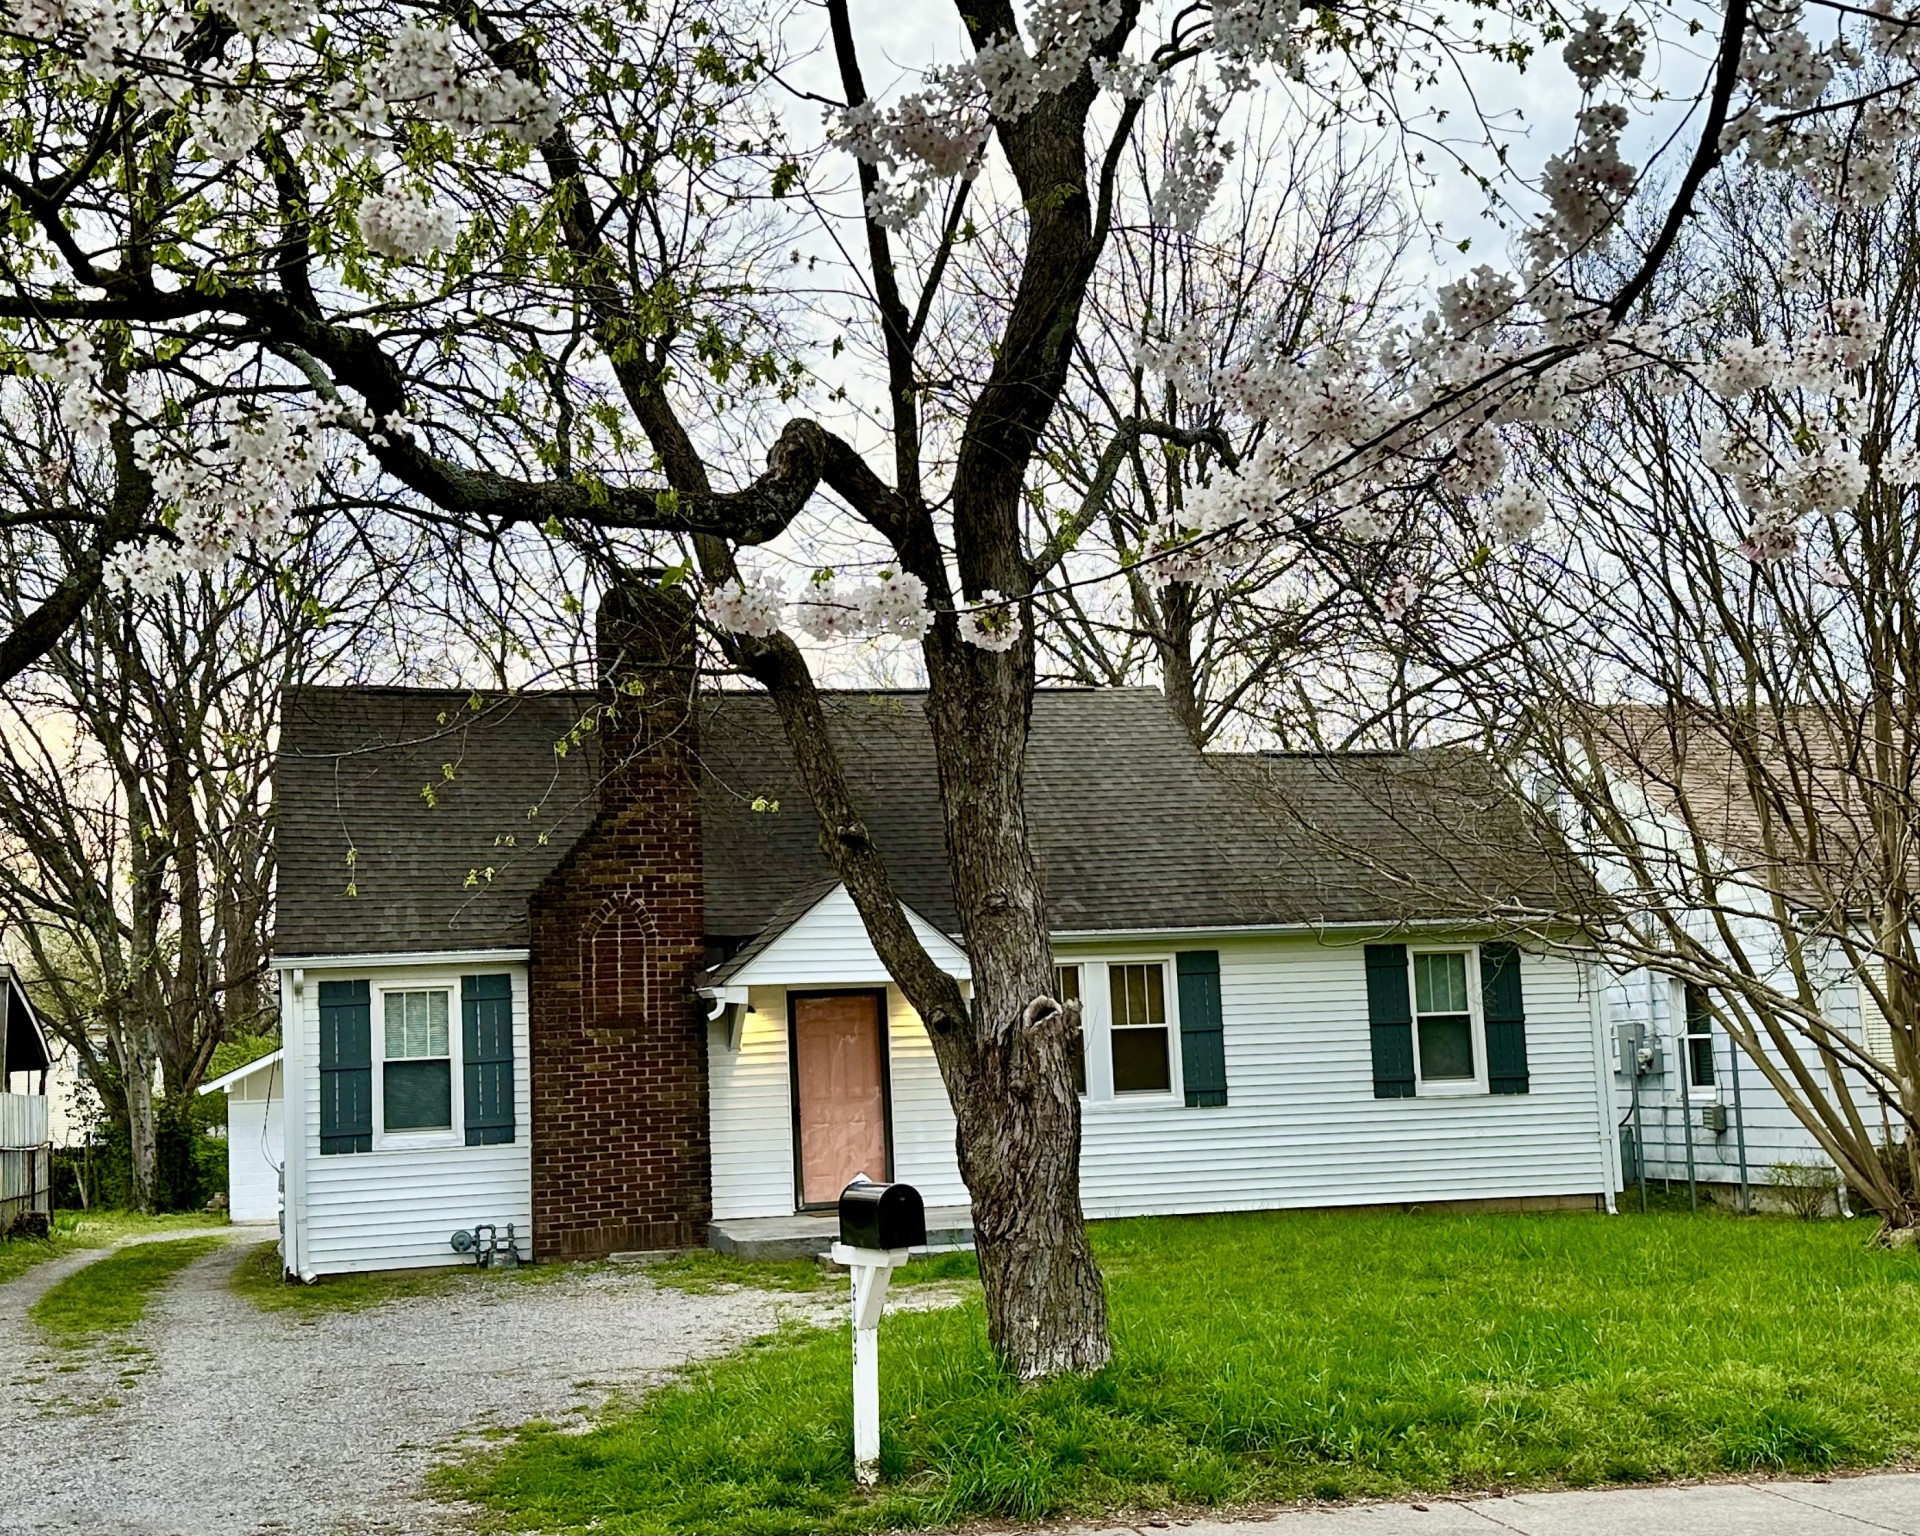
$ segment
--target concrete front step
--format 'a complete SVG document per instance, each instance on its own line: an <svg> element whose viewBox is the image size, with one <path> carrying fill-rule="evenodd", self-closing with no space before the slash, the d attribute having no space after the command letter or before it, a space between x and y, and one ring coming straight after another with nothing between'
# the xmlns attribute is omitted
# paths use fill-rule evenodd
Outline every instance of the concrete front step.
<svg viewBox="0 0 1920 1536"><path fill-rule="evenodd" d="M775 1260L824 1257L838 1236L838 1215L828 1212L804 1212L786 1216L716 1220L709 1225L708 1244L714 1251L754 1260ZM911 1251L918 1253L970 1250L974 1244L970 1210L967 1206L948 1206L927 1208L928 1244Z"/></svg>

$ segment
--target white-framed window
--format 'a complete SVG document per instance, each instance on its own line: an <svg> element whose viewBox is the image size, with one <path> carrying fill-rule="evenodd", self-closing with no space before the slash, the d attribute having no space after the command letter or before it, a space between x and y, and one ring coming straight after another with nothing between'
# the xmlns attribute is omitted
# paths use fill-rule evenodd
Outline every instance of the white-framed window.
<svg viewBox="0 0 1920 1536"><path fill-rule="evenodd" d="M408 982L380 988L375 1024L374 1123L376 1144L405 1145L460 1141L462 1076L460 1058L461 1031L457 1026L456 983Z"/></svg>
<svg viewBox="0 0 1920 1536"><path fill-rule="evenodd" d="M1107 1035L1111 1088L1115 1098L1139 1095L1171 1095L1175 1080L1174 1033L1167 1001L1170 990L1165 961L1109 962L1107 966Z"/></svg>
<svg viewBox="0 0 1920 1536"><path fill-rule="evenodd" d="M1082 1002L1081 1024L1071 1038L1073 1080L1076 1092L1083 1098L1087 1097L1088 1089L1085 1010L1082 988L1082 967L1077 964L1055 965L1054 972L1055 999L1064 1005L1073 1002Z"/></svg>
<svg viewBox="0 0 1920 1536"><path fill-rule="evenodd" d="M1409 949L1413 1013L1416 1092L1422 1096L1487 1092L1485 1045L1474 947Z"/></svg>
<svg viewBox="0 0 1920 1536"><path fill-rule="evenodd" d="M1682 1053L1686 1097L1689 1102L1716 1099L1715 1053L1716 1043L1713 1022L1704 989L1687 983L1683 991L1683 1021Z"/></svg>

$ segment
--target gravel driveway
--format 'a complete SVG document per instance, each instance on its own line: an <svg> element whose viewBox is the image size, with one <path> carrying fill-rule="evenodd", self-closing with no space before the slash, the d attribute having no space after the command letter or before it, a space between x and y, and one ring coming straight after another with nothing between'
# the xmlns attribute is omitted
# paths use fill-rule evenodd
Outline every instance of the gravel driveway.
<svg viewBox="0 0 1920 1536"><path fill-rule="evenodd" d="M463 1529L459 1512L421 1498L421 1477L449 1443L481 1430L598 1404L613 1390L645 1385L696 1356L724 1350L793 1316L822 1316L821 1300L742 1291L699 1296L653 1286L641 1265L599 1264L535 1283L481 1284L445 1295L402 1299L364 1311L303 1318L287 1312L264 1313L226 1287L230 1270L262 1234L241 1229L227 1246L192 1265L155 1302L125 1348L89 1351L78 1363L47 1348L23 1314L46 1287L99 1254L69 1255L0 1288L0 1533L6 1536L397 1536Z"/></svg>

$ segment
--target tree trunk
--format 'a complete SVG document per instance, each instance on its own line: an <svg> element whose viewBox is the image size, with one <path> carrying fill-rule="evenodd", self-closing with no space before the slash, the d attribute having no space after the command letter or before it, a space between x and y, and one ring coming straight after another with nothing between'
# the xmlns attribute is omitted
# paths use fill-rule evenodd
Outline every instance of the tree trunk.
<svg viewBox="0 0 1920 1536"><path fill-rule="evenodd" d="M1033 684L1030 664L1022 657L936 646L928 706L940 775L949 859L959 917L972 968L971 1038L964 1051L936 1038L935 1045L956 1113L959 1168L970 1191L991 1343L1006 1367L1022 1380L1100 1369L1110 1357L1103 1283L1086 1235L1080 1199L1080 1105L1073 1085L1069 1041L1078 1022L1056 1004L1048 912L1028 836L1022 786Z"/></svg>
<svg viewBox="0 0 1920 1536"><path fill-rule="evenodd" d="M157 1122L153 1088L155 1062L152 1054L133 1048L123 1054L121 1064L127 1109L133 1200L136 1210L151 1213L157 1208Z"/></svg>
<svg viewBox="0 0 1920 1536"><path fill-rule="evenodd" d="M972 1197L975 1235L992 1346L1006 1367L1023 1381L1100 1369L1110 1357L1103 1281L1088 1242L1080 1199L1080 1106L1071 1080L1068 1039L1075 1020L1054 1012L1028 1022L1035 1011L1021 1009L997 1048L989 1051L956 1101L960 1169ZM995 1009L975 992L981 1018L1006 1018L1007 1004ZM1050 973L1045 989L1018 989L1038 998L1052 993ZM994 956L975 966L976 988Z"/></svg>

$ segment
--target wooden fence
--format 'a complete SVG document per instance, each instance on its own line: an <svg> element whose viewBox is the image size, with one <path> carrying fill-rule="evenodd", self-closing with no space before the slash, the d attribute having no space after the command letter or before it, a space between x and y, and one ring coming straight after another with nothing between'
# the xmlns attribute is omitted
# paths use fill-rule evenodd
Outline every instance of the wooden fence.
<svg viewBox="0 0 1920 1536"><path fill-rule="evenodd" d="M47 1100L44 1096L0 1093L0 1234L4 1234L32 1213L50 1214L51 1156Z"/></svg>

